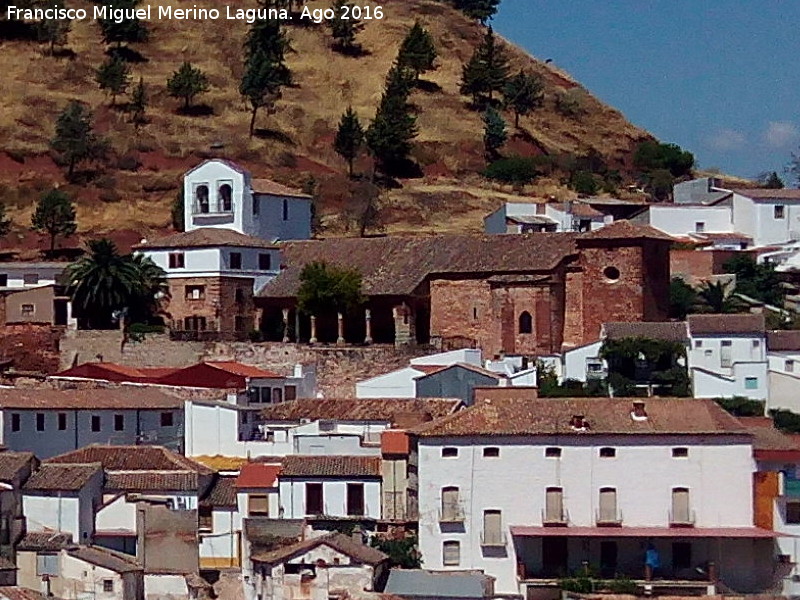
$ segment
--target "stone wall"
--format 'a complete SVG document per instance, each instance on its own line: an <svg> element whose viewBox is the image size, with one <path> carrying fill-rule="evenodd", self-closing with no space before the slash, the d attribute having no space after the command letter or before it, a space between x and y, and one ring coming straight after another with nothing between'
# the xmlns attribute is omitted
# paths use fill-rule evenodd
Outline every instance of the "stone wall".
<svg viewBox="0 0 800 600"><path fill-rule="evenodd" d="M0 359L11 361L11 367L18 371L31 371L47 373L53 372L59 368L59 348L62 329L48 325L24 324L6 326L0 328Z"/></svg>
<svg viewBox="0 0 800 600"><path fill-rule="evenodd" d="M167 335L147 334L142 342L129 342L122 347L122 333L118 331L72 331L67 333L61 344L61 368L66 369L74 364L95 361L101 356L103 361L135 366L187 366L205 360L233 360L290 375L296 363L316 366L318 387L326 397L354 395L356 381L405 366L411 358L429 353L430 349L417 347L399 348L383 345L350 347L310 346L305 344L212 342L172 342Z"/></svg>
<svg viewBox="0 0 800 600"><path fill-rule="evenodd" d="M670 253L670 269L672 277L681 277L691 284L701 280L705 280L724 272L723 267L724 263L737 254L737 251L729 250L706 250L672 249Z"/></svg>

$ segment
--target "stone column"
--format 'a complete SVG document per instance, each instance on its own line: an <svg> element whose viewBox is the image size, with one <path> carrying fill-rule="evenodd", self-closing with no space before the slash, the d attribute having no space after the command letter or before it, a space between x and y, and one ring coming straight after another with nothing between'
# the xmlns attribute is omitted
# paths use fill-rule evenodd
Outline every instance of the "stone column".
<svg viewBox="0 0 800 600"><path fill-rule="evenodd" d="M337 315L337 339L336 343L341 346L345 344L344 333L344 319L343 315L340 311Z"/></svg>
<svg viewBox="0 0 800 600"><path fill-rule="evenodd" d="M296 307L295 312L295 343L300 343L300 311Z"/></svg>
<svg viewBox="0 0 800 600"><path fill-rule="evenodd" d="M289 308L282 308L283 326L284 331L282 342L287 344L289 341L289 319L288 321L289 313Z"/></svg>
<svg viewBox="0 0 800 600"><path fill-rule="evenodd" d="M414 344L414 322L412 312L408 305L404 304L393 307L393 312L395 327L395 346L405 346Z"/></svg>
<svg viewBox="0 0 800 600"><path fill-rule="evenodd" d="M313 344L317 343L316 330L316 317L313 315L311 315L310 320L310 329L311 327L309 343Z"/></svg>
<svg viewBox="0 0 800 600"><path fill-rule="evenodd" d="M364 343L367 344L371 344L373 340L372 338L371 313L370 309L365 309L365 329L366 333Z"/></svg>

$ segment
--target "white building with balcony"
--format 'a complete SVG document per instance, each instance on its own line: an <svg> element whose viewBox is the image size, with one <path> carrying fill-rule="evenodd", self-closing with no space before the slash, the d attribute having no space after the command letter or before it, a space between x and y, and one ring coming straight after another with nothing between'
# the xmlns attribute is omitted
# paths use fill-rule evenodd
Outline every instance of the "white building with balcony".
<svg viewBox="0 0 800 600"><path fill-rule="evenodd" d="M581 398L518 400L488 400L440 420L416 428L418 465L419 541L425 568L435 570L480 570L496 578L496 593L558 598L557 580L590 567L603 577L626 576L636 580L640 589L652 591L670 581L702 593L713 590L717 579L736 592L769 589L773 581L775 532L754 526L752 438L739 422L711 401L687 399L621 399ZM645 572L645 554L648 549L660 556L654 574Z"/></svg>

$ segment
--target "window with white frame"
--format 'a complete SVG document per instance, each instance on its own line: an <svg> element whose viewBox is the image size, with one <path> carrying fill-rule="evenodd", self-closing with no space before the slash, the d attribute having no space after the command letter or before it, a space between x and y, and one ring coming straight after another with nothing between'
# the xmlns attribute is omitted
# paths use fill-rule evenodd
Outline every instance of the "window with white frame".
<svg viewBox="0 0 800 600"><path fill-rule="evenodd" d="M759 386L759 382L757 377L745 377L745 390L757 390Z"/></svg>
<svg viewBox="0 0 800 600"><path fill-rule="evenodd" d="M442 562L444 566L460 566L460 542L455 540L443 541L442 550Z"/></svg>
<svg viewBox="0 0 800 600"><path fill-rule="evenodd" d="M785 218L785 206L783 205L775 205L774 208L774 218L777 220L781 220Z"/></svg>
<svg viewBox="0 0 800 600"><path fill-rule="evenodd" d="M785 371L790 372L794 372L795 361L791 359L787 359L784 364L785 370Z"/></svg>

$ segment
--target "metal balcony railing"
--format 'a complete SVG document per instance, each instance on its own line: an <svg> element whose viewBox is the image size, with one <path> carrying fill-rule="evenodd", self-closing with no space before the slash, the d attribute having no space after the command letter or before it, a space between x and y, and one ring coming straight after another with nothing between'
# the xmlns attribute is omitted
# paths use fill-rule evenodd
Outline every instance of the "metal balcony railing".
<svg viewBox="0 0 800 600"><path fill-rule="evenodd" d="M464 523L465 517L463 507L459 504L445 504L440 507L439 514L439 523Z"/></svg>
<svg viewBox="0 0 800 600"><path fill-rule="evenodd" d="M485 531L481 533L481 546L486 547L507 547L507 536L506 532L500 531L501 532L495 531L487 532Z"/></svg>

